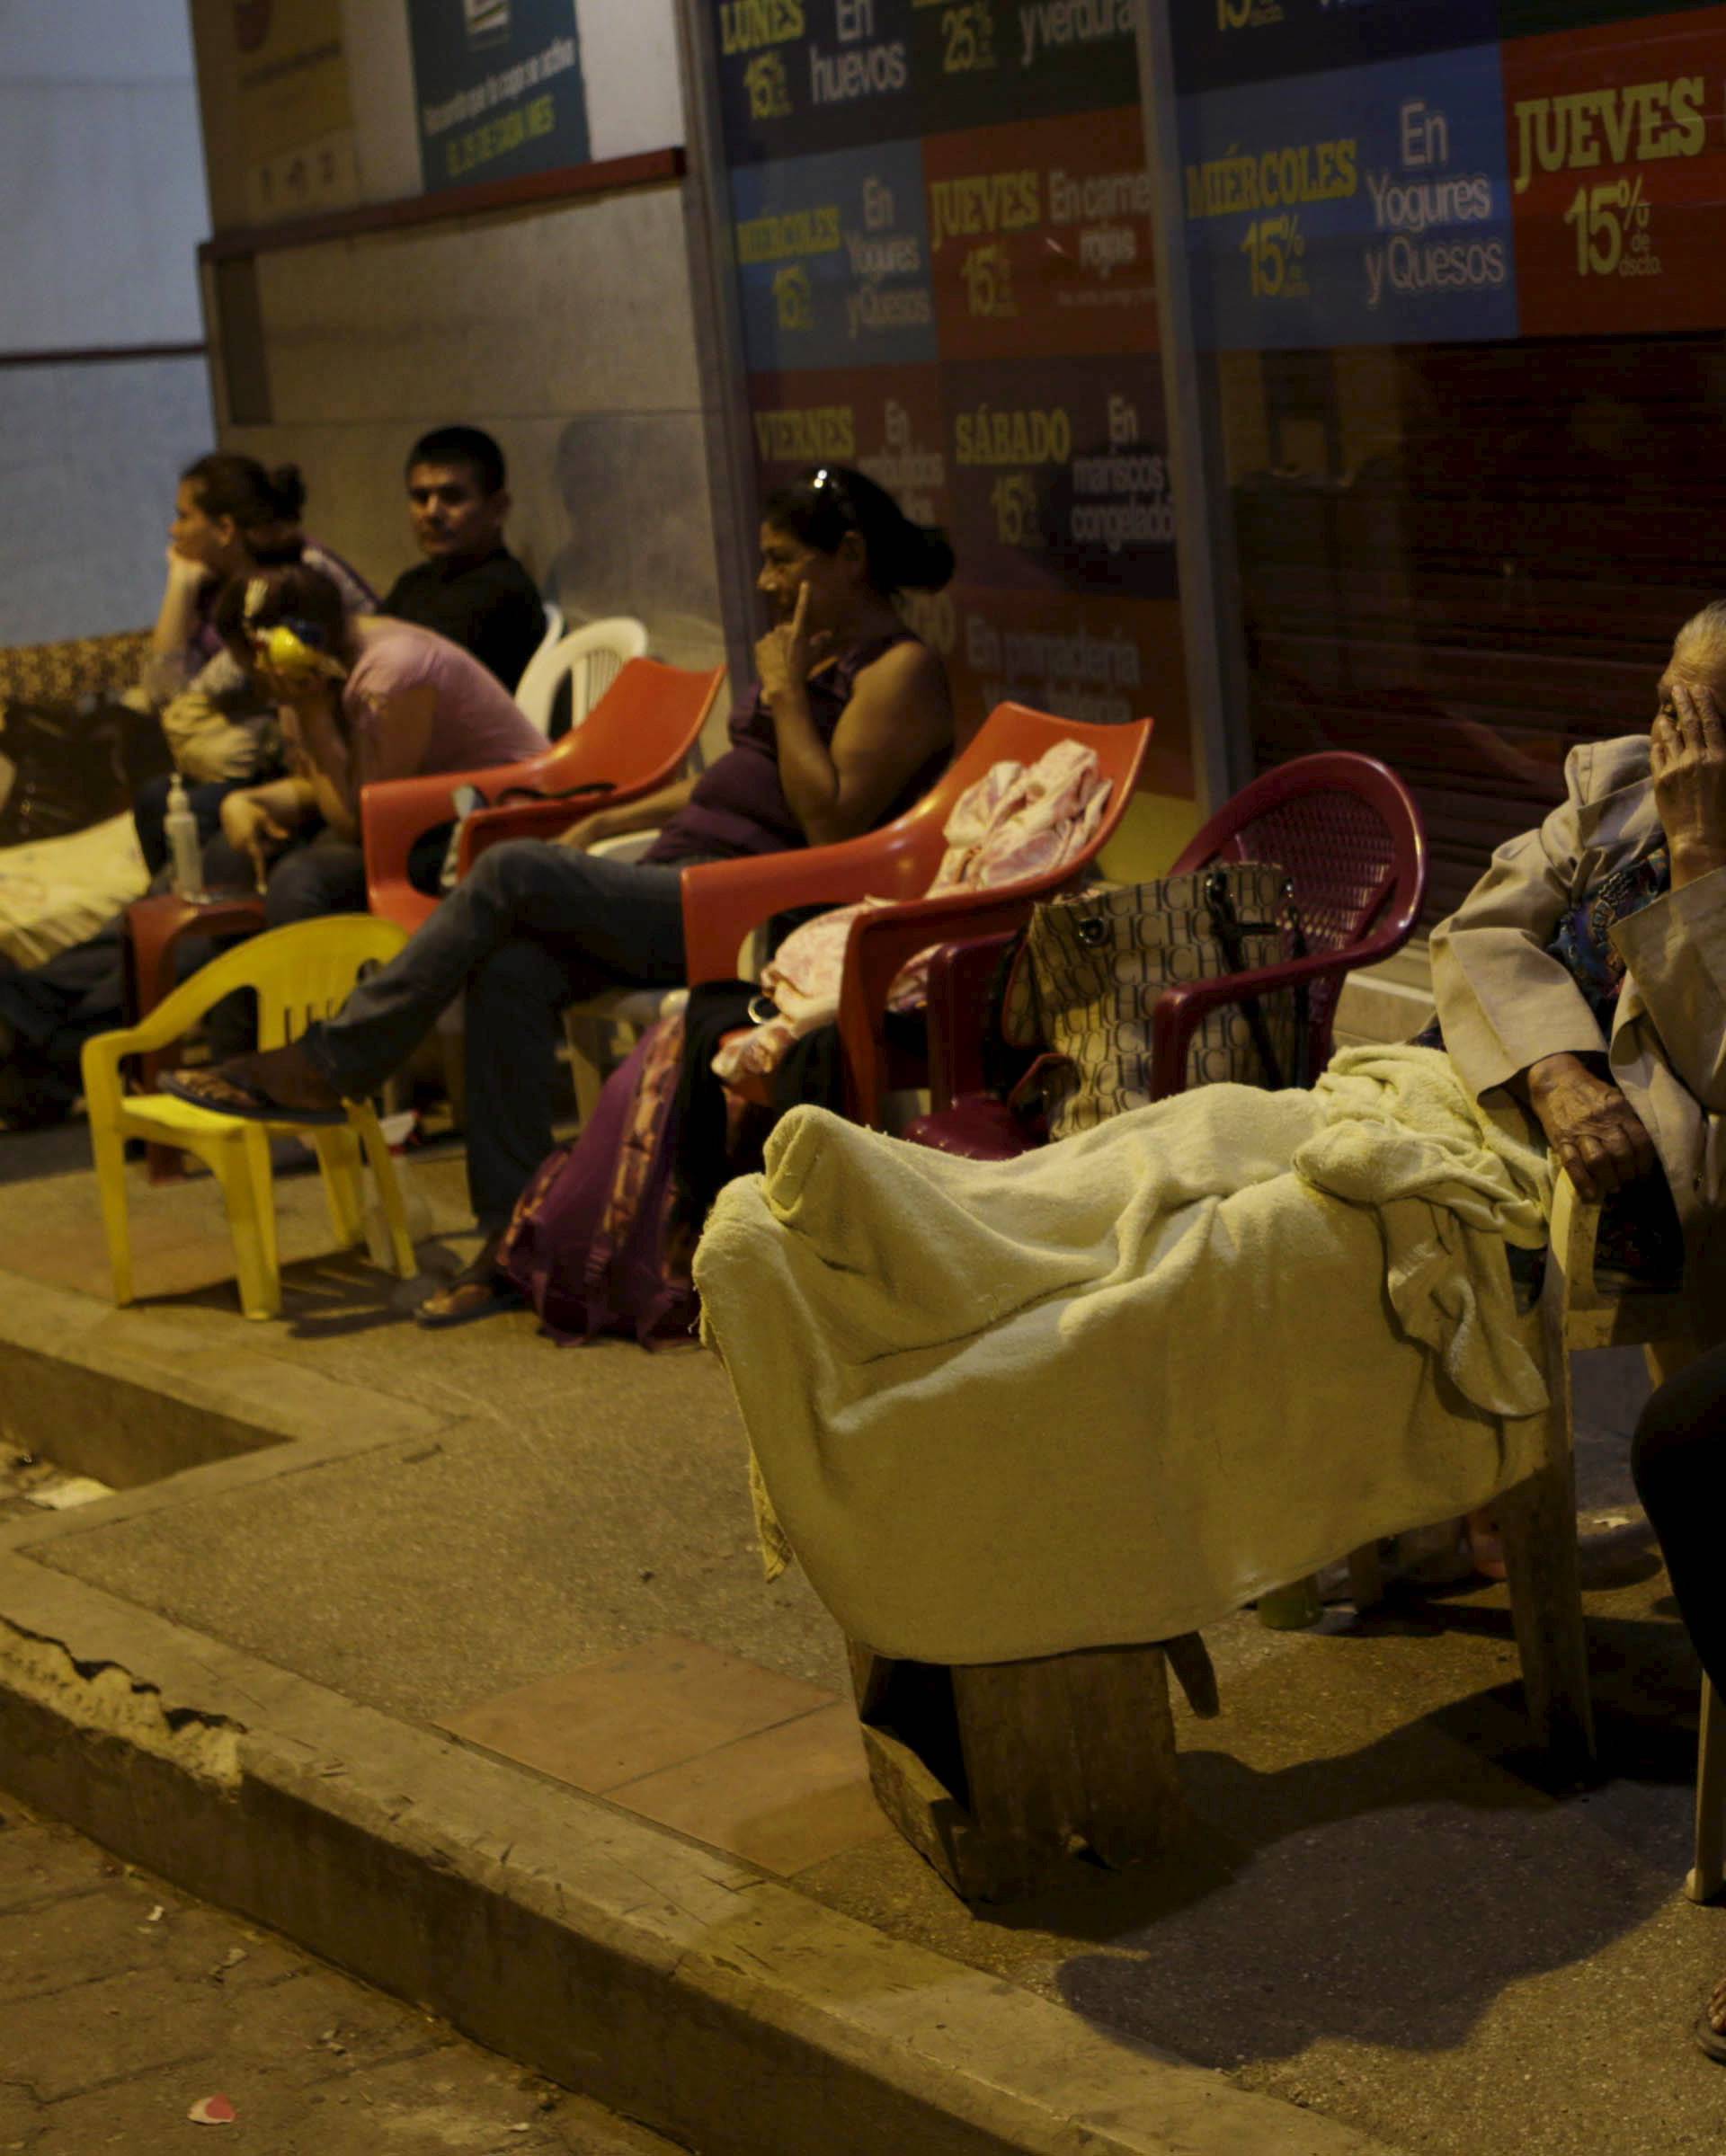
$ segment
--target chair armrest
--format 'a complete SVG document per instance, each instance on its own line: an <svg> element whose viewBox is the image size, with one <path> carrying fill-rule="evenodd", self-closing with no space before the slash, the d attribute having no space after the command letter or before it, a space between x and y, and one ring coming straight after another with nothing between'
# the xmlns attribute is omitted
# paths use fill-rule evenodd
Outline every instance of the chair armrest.
<svg viewBox="0 0 1726 2156"><path fill-rule="evenodd" d="M564 799L513 802L476 811L463 823L458 852L457 881L468 874L478 857L494 845L521 838L555 839L598 805L609 802L609 790L596 785L591 794L579 791Z"/></svg>
<svg viewBox="0 0 1726 2156"><path fill-rule="evenodd" d="M455 818L454 791L458 785L474 785L488 794L520 778L520 765L506 765L466 772L441 773L371 783L361 789L360 806L362 840L369 886L405 878L410 848L425 832Z"/></svg>
<svg viewBox="0 0 1726 2156"><path fill-rule="evenodd" d="M833 845L692 865L682 872L682 893L688 980L690 985L736 975L739 951L747 937L777 914L791 909L821 904L838 906L868 896L892 896L901 856L880 845L878 833ZM918 873L907 856L909 873Z"/></svg>
<svg viewBox="0 0 1726 2156"><path fill-rule="evenodd" d="M1013 937L1009 933L939 945L930 960L928 986L928 1061L932 1111L945 1110L961 1098L985 1091L981 1046L988 995L995 974Z"/></svg>
<svg viewBox="0 0 1726 2156"><path fill-rule="evenodd" d="M1346 974L1367 961L1359 949L1348 949L1281 962L1275 965L1168 988L1160 997L1152 1015L1152 1042L1151 1097L1158 1101L1184 1090L1187 1056L1194 1033L1208 1011Z"/></svg>
<svg viewBox="0 0 1726 2156"><path fill-rule="evenodd" d="M1028 885L958 892L898 903L862 916L853 924L847 942L838 1021L858 1119L872 1125L876 1120L885 1080L885 1017L889 990L900 970L919 954L957 931L1008 937L1026 926L1036 903L1052 888L1048 877L1039 877Z"/></svg>

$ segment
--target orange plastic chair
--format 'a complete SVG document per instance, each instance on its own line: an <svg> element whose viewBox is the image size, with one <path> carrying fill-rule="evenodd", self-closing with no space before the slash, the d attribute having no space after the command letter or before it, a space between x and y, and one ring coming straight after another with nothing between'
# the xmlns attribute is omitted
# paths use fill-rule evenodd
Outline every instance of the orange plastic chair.
<svg viewBox="0 0 1726 2156"><path fill-rule="evenodd" d="M649 793L674 778L704 725L719 691L725 670L690 670L639 657L627 662L583 721L545 753L515 764L371 785L361 790L361 820L369 910L413 932L427 918L438 902L408 882L407 864L414 840L454 815L453 791L460 785L474 785L489 796L518 785L552 795L591 785L591 795L509 803L475 812L463 827L457 874L465 874L484 847L508 837L555 837L591 807L613 806Z"/></svg>
<svg viewBox="0 0 1726 2156"><path fill-rule="evenodd" d="M930 793L912 810L885 828L841 844L694 866L685 871L681 886L690 984L734 976L744 938L776 914L789 909L878 897L895 901L854 922L847 944L839 1017L850 1113L859 1122L879 1128L884 1098L894 1087L922 1083L922 1059L903 1048L890 1053L885 1025L888 991L900 969L921 951L952 939L1015 930L1027 922L1035 901L1072 882L1100 851L1126 812L1151 737L1153 720L1098 727L1005 702L997 707ZM1028 765L1064 740L1091 748L1112 792L1089 847L1054 872L986 889L923 896L944 856L944 824L961 794L994 764L1009 759Z"/></svg>

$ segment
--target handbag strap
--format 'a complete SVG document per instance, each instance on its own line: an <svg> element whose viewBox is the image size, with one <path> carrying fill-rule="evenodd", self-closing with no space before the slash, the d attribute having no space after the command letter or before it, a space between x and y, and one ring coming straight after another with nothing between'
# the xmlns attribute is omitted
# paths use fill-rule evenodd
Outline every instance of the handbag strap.
<svg viewBox="0 0 1726 2156"><path fill-rule="evenodd" d="M1210 872L1205 886L1206 901L1212 916L1214 930L1233 973L1248 972L1242 937L1243 930L1220 865ZM1263 1066L1268 1087L1274 1091L1283 1088L1282 1069L1259 1000L1255 995L1241 998L1239 1005Z"/></svg>

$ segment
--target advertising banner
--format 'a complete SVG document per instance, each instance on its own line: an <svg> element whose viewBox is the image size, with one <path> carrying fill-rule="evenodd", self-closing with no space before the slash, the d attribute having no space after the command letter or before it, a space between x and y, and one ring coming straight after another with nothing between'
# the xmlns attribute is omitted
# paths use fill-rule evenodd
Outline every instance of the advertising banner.
<svg viewBox="0 0 1726 2156"><path fill-rule="evenodd" d="M1522 331L1526 335L1663 332L1720 327L1726 319L1720 274L1726 185L1726 7L1517 41L1503 49L1508 154L1511 179Z"/></svg>
<svg viewBox="0 0 1726 2156"><path fill-rule="evenodd" d="M1152 266L1152 181L1145 165L1141 114L1136 104L1087 115L1082 129L1063 118L933 137L923 146L934 293L942 355L951 359L1145 351L1157 345L1156 288Z"/></svg>
<svg viewBox="0 0 1726 2156"><path fill-rule="evenodd" d="M749 386L754 441L764 495L813 464L830 462L853 465L888 490L914 521L950 528L953 519L940 368L930 366L752 376Z"/></svg>
<svg viewBox="0 0 1726 2156"><path fill-rule="evenodd" d="M358 200L359 187L351 100L343 42L340 0L302 0L293 9L254 0L235 0L220 19L228 47L220 58L231 98L237 139L245 146L245 210L252 222L263 223L349 205Z"/></svg>
<svg viewBox="0 0 1726 2156"><path fill-rule="evenodd" d="M1181 146L1197 340L1204 349L1268 350L1358 343L1438 342L1515 336L1518 319L1499 48L1483 46L1273 84L1246 85L1181 101Z"/></svg>
<svg viewBox="0 0 1726 2156"><path fill-rule="evenodd" d="M574 0L407 0L423 185L427 193L588 162L590 139Z"/></svg>
<svg viewBox="0 0 1726 2156"><path fill-rule="evenodd" d="M1170 13L1175 49L1177 91L1185 95L1239 83L1335 70L1496 40L1499 31L1499 0L1170 0Z"/></svg>
<svg viewBox="0 0 1726 2156"><path fill-rule="evenodd" d="M1179 604L1063 594L1006 594L963 581L940 595L930 640L941 651L957 705L983 714L1008 699L1090 723L1121 723L1150 714L1156 721L1143 784L1161 793L1190 798L1194 791L1194 768L1187 708Z"/></svg>
<svg viewBox="0 0 1726 2156"><path fill-rule="evenodd" d="M1152 356L1124 355L1117 359L1000 361L943 368L955 544L967 580L1005 590L1060 590L1171 598L1176 589L1174 518L1160 365Z"/></svg>
<svg viewBox="0 0 1726 2156"><path fill-rule="evenodd" d="M751 371L932 361L938 354L930 275L921 147L911 142L745 166L733 174L734 245L742 305L746 359Z"/></svg>
<svg viewBox="0 0 1726 2156"><path fill-rule="evenodd" d="M912 0L717 0L716 13L721 111L727 156L733 166L755 160L796 158L815 153L917 135L911 58Z"/></svg>
<svg viewBox="0 0 1726 2156"><path fill-rule="evenodd" d="M762 501L813 464L851 464L888 489L914 519L947 528L958 558L956 583L941 594L904 596L905 615L946 662L963 732L1008 697L1099 724L1158 714L1150 783L1185 797L1193 793L1157 315L1151 191L1137 92L1136 0L712 0L729 173L732 271L740 299L752 440Z"/></svg>
<svg viewBox="0 0 1726 2156"><path fill-rule="evenodd" d="M1136 95L1135 0L718 0L716 17L722 118L728 159L733 164L814 154L819 151L1120 104Z"/></svg>

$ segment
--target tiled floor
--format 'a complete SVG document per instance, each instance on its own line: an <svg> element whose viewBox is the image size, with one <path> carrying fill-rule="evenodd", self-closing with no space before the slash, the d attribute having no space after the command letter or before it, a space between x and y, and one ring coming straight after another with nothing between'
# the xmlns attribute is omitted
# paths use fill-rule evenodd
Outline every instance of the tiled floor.
<svg viewBox="0 0 1726 2156"><path fill-rule="evenodd" d="M854 1709L833 1694L692 1640L663 1634L635 1648L476 1705L443 1723L450 1733L787 1877L889 1831L871 1793Z"/></svg>

